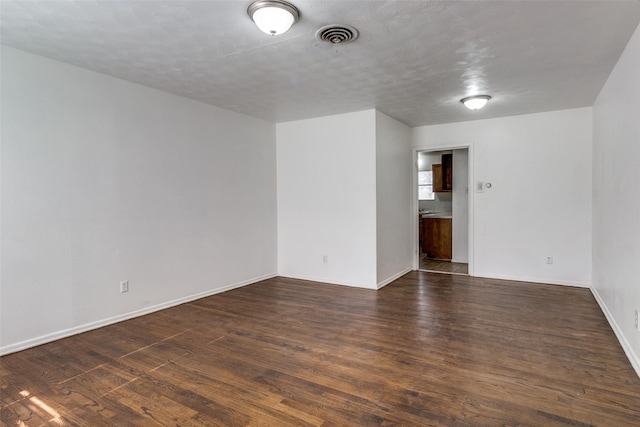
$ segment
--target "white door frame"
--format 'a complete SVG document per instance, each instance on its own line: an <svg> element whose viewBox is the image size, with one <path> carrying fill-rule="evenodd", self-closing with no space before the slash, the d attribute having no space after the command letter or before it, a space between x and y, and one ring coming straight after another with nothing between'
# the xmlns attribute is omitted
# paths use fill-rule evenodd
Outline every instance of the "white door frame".
<svg viewBox="0 0 640 427"><path fill-rule="evenodd" d="M411 211L412 237L414 253L413 270L419 270L419 253L418 224L416 220L419 212L418 189L418 152L445 151L463 149L468 149L468 185L469 189L468 208L468 256L469 260L468 267L468 272L469 276L474 276L474 203L475 193L473 183L475 182L474 173L474 155L473 144L469 143L468 145L449 145L422 147L413 147L412 188L412 207Z"/></svg>

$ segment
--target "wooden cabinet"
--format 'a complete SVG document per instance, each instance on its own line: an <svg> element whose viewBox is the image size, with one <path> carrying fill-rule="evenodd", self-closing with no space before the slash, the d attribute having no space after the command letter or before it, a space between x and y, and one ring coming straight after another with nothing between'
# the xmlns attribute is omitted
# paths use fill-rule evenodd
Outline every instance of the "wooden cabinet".
<svg viewBox="0 0 640 427"><path fill-rule="evenodd" d="M433 187L433 191L437 193L438 192L444 192L444 182L442 169L442 164L433 164L432 167Z"/></svg>
<svg viewBox="0 0 640 427"><path fill-rule="evenodd" d="M434 192L451 192L453 185L453 175L452 154L442 154L442 164L433 164L432 167L433 180Z"/></svg>
<svg viewBox="0 0 640 427"><path fill-rule="evenodd" d="M451 260L452 256L452 222L451 218L422 218L421 236L422 250L428 258L444 260Z"/></svg>
<svg viewBox="0 0 640 427"><path fill-rule="evenodd" d="M452 191L453 185L453 165L452 160L453 154L442 154L442 164L443 186L443 191Z"/></svg>

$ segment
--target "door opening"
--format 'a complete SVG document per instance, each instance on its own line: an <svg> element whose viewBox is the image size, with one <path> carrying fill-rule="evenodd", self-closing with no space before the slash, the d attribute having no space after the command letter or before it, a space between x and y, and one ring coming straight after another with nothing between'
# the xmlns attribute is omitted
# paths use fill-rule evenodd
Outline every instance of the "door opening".
<svg viewBox="0 0 640 427"><path fill-rule="evenodd" d="M417 265L419 270L456 274L469 274L469 181L469 148L432 151L421 151L417 153L418 194L417 207Z"/></svg>

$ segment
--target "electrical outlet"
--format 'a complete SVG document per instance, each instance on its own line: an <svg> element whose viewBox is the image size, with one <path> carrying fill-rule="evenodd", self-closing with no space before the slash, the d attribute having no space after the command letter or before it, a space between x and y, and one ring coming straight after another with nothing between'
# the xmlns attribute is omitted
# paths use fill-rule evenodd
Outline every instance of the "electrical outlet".
<svg viewBox="0 0 640 427"><path fill-rule="evenodd" d="M546 264L553 264L553 257L549 256L546 259Z"/></svg>
<svg viewBox="0 0 640 427"><path fill-rule="evenodd" d="M637 309L635 311L635 327L637 331L640 331L639 317L639 313Z"/></svg>
<svg viewBox="0 0 640 427"><path fill-rule="evenodd" d="M326 264L328 263L328 255L323 255L323 263Z"/></svg>
<svg viewBox="0 0 640 427"><path fill-rule="evenodd" d="M121 293L125 293L129 291L129 284L128 280L126 280L120 282L120 291Z"/></svg>

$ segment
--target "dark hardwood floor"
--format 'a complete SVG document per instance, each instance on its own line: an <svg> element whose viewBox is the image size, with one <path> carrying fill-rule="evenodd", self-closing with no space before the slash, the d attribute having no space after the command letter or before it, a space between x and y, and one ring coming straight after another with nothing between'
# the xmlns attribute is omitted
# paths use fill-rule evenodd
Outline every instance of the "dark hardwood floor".
<svg viewBox="0 0 640 427"><path fill-rule="evenodd" d="M585 289L481 279L464 276L412 272L382 289L374 291L280 278L273 279L0 358L2 421L5 425L154 426L557 426L640 426L640 382L589 290Z"/></svg>
<svg viewBox="0 0 640 427"><path fill-rule="evenodd" d="M468 274L468 263L460 263L448 261L436 260L427 258L426 254L422 253L420 257L419 264L419 269L424 271L435 272L449 273L460 274Z"/></svg>

